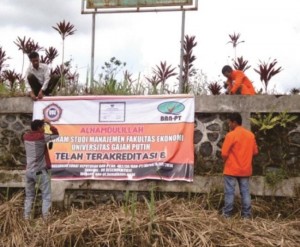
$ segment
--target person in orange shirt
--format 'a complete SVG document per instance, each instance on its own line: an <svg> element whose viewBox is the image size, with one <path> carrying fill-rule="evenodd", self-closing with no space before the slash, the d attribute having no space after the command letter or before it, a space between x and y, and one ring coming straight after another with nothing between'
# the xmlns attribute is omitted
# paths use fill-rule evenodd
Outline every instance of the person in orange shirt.
<svg viewBox="0 0 300 247"><path fill-rule="evenodd" d="M236 94L249 95L253 95L255 94L255 90L252 84L252 83L244 73L243 71L239 70L234 70L228 65L227 65L222 68L222 73L227 79L225 86L227 89L228 94Z"/></svg>
<svg viewBox="0 0 300 247"><path fill-rule="evenodd" d="M254 134L250 131L241 126L242 122L242 116L238 113L233 113L229 115L229 126L231 130L225 137L221 152L225 164L223 173L224 177L224 206L222 212L225 217L230 217L233 209L236 182L238 182L241 197L242 207L241 217L245 218L251 218L251 198L249 188L249 179L252 174L252 160L254 155L258 154L258 150Z"/></svg>

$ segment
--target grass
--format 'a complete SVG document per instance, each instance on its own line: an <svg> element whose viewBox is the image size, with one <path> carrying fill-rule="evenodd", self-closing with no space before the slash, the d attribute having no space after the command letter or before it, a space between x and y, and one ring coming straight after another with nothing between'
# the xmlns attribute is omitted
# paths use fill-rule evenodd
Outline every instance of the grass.
<svg viewBox="0 0 300 247"><path fill-rule="evenodd" d="M299 208L300 198L282 199L276 206L272 201L260 199L253 199L253 206L254 220L243 220L236 214L232 219L225 219L219 215L217 209L212 209L221 201L213 197L213 202L207 207L207 196L198 195L189 199L176 197L165 197L155 201L152 194L149 201L145 200L136 200L136 196L129 196L125 202L128 206L123 206L116 203L103 204L96 207L84 209L72 208L63 212L54 211L50 220L46 223L41 218L37 218L32 221L26 221L22 219L23 194L19 193L7 201L3 201L0 205L0 246L16 246L29 247L33 246L54 247L89 247L93 246L128 247L145 247L164 246L168 247L223 246L300 246L300 213ZM286 216L281 212L288 211ZM236 207L241 207L237 202Z"/></svg>

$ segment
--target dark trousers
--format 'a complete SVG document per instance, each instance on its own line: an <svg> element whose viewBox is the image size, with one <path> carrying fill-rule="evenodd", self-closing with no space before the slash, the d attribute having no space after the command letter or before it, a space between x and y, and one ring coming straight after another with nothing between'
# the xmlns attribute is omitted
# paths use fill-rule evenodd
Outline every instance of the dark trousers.
<svg viewBox="0 0 300 247"><path fill-rule="evenodd" d="M35 95L38 96L39 91L41 90L42 86L39 82L35 75L31 74L29 74L27 78L30 86ZM60 78L60 76L56 75L53 76L52 75L49 81L48 86L44 92L44 95L48 96L54 89L58 83Z"/></svg>

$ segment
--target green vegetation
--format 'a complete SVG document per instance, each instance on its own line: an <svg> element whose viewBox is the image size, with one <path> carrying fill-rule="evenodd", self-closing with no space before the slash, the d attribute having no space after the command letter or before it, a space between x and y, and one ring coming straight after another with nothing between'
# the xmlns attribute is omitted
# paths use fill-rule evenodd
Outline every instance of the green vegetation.
<svg viewBox="0 0 300 247"><path fill-rule="evenodd" d="M179 81L178 65L170 65L165 61L161 61L153 67L151 75L138 75L138 78L132 78L132 74L126 69L126 62L122 62L114 57L113 57L101 67L101 72L92 78L99 78L90 82L89 77L89 73L87 70L86 82L79 81L79 74L72 66L72 60L65 61L65 41L66 37L74 35L77 31L72 23L64 20L51 27L58 32L62 40L62 46L61 63L51 70L51 75L61 76L60 82L53 95L84 95L88 94L99 95L135 95L158 94L171 94L182 93L198 95L201 94L208 94L217 95L222 94L222 79L209 81L207 75L200 69L195 68L195 62L197 59L193 49L197 46L196 37L187 35L184 38L183 51L182 86ZM25 95L24 74L23 76L25 58L33 51L39 52L41 56L41 62L52 65L54 60L59 55L57 49L53 47L46 48L41 46L31 38L22 37L18 37L14 43L22 53L22 68L20 73L7 68L8 66L7 62L11 59L6 53L0 45L0 96L4 97L20 96ZM263 62L259 60L258 68L253 70L259 74L265 93L268 93L268 89L269 83L272 77L282 71L281 67L275 68L277 61L275 58L272 62ZM251 67L245 59L241 56L237 56L237 46L246 41L240 41L241 34L237 33L229 35L230 40L226 43L232 44L234 55L232 59L232 66L236 69L245 71ZM295 94L299 94L299 89L294 88L288 93ZM261 88L259 92L263 91Z"/></svg>
<svg viewBox="0 0 300 247"><path fill-rule="evenodd" d="M280 113L267 113L269 114L258 113L250 119L254 132L256 136L259 149L260 152L257 159L258 165L262 168L262 172L270 186L274 186L281 182L285 178L298 175L299 169L295 169L289 161L291 152L290 150L293 145L290 139L290 133L296 125L297 116L286 112L282 112Z"/></svg>

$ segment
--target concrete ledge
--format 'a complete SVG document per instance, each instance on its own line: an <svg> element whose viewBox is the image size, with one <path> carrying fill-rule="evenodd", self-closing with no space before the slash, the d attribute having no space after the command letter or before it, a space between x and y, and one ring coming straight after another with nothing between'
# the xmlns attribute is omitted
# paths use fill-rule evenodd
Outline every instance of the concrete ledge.
<svg viewBox="0 0 300 247"><path fill-rule="evenodd" d="M215 96L211 95L202 95L198 96L195 96L195 112L202 113L223 113L236 111L241 112L280 112L287 111L292 113L300 112L300 95L258 95L252 96L230 95L219 95ZM0 98L0 113L32 113L33 107L33 101L28 97L13 97L9 98Z"/></svg>
<svg viewBox="0 0 300 247"><path fill-rule="evenodd" d="M253 96L231 95L218 95L216 96L208 95L195 96L195 112L204 113L208 113L235 112L233 111L242 112L282 112L287 111L291 113L296 112L294 113L300 112L300 95L284 95L280 96L272 95L257 95Z"/></svg>
<svg viewBox="0 0 300 247"><path fill-rule="evenodd" d="M89 190L122 191L150 191L153 187L156 191L167 192L171 192L180 193L184 192L189 193L209 193L218 190L223 192L223 177L221 176L195 176L193 183L185 182L171 182L151 180L146 180L138 182L122 181L99 181L95 180L73 181L52 181L51 185L52 187L52 202L63 202L65 198L65 190ZM296 193L300 191L300 177L286 179L279 183L274 188L265 183L264 177L260 176L253 176L251 179L251 185L250 189L252 195L261 196L272 196L293 197L300 196ZM25 171L6 171L2 170L0 173L0 187L8 188L25 188ZM238 189L236 191L238 194Z"/></svg>
<svg viewBox="0 0 300 247"><path fill-rule="evenodd" d="M1 114L14 113L32 113L33 109L33 102L31 98L29 97L11 97L9 98L1 98L0 101L0 112Z"/></svg>

